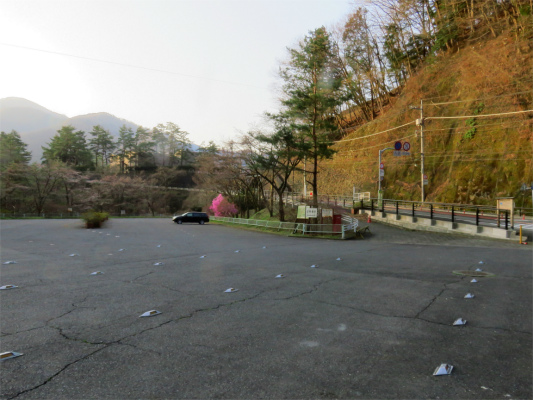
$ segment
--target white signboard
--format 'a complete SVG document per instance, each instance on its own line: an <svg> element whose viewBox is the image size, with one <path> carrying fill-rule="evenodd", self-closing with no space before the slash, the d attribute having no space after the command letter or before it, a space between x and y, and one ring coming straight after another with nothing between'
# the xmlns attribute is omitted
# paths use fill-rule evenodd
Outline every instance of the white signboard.
<svg viewBox="0 0 533 400"><path fill-rule="evenodd" d="M409 156L412 154L408 151L402 151L404 150L396 151L397 150L393 151L393 155L396 156Z"/></svg>
<svg viewBox="0 0 533 400"><path fill-rule="evenodd" d="M379 171L379 175L380 177L384 176L384 169L380 169Z"/></svg>
<svg viewBox="0 0 533 400"><path fill-rule="evenodd" d="M333 217L333 209L322 209L322 217Z"/></svg>
<svg viewBox="0 0 533 400"><path fill-rule="evenodd" d="M317 218L318 214L318 210L317 208L313 208L310 207L306 208L306 218Z"/></svg>

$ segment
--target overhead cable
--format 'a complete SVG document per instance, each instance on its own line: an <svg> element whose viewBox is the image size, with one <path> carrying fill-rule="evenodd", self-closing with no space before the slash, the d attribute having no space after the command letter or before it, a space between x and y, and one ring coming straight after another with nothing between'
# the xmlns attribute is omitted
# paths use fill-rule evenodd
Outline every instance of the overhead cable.
<svg viewBox="0 0 533 400"><path fill-rule="evenodd" d="M448 119L454 119L475 118L480 118L496 116L505 115L528 113L533 112L533 110L526 110L522 111L519 111L503 113L493 114L485 114L475 115L461 116L439 117L426 117L423 119L427 120Z"/></svg>
<svg viewBox="0 0 533 400"><path fill-rule="evenodd" d="M181 73L172 71L134 65L125 63L93 58L65 53L23 46L0 42L1 45L46 53L67 57L70 57L80 59L121 66L140 69L149 71L158 72L175 75L191 78L210 81L232 85L248 87L259 89L265 89L261 87L243 83L226 81L205 77Z"/></svg>
<svg viewBox="0 0 533 400"><path fill-rule="evenodd" d="M399 129L406 126L411 125L415 123L415 121L411 121L411 122L405 124L397 127L391 128L387 130L374 133L373 134L360 137L351 139L345 139L337 141L334 141L334 143L337 143L351 141L363 139L369 137L375 136L384 133L389 132L394 130Z"/></svg>
<svg viewBox="0 0 533 400"><path fill-rule="evenodd" d="M443 105L459 103L471 102L475 101L486 100L497 98L513 96L521 94L525 94L527 93L531 94L531 90L527 91L525 91L507 94L503 95L495 96L488 97L475 99L461 100L456 101L444 102L436 103L432 102L424 104L424 105L431 106Z"/></svg>

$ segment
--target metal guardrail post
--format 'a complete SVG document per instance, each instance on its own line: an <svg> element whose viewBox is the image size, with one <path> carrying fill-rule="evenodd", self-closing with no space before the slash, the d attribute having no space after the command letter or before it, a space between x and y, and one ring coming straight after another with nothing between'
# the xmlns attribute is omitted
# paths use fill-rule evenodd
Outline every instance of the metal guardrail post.
<svg viewBox="0 0 533 400"><path fill-rule="evenodd" d="M374 199L371 199L371 212L375 211L374 210Z"/></svg>
<svg viewBox="0 0 533 400"><path fill-rule="evenodd" d="M413 201L412 206L412 217L415 217L415 204Z"/></svg>
<svg viewBox="0 0 533 400"><path fill-rule="evenodd" d="M382 200L381 204L382 203L381 213L382 212L384 212L385 206L385 200Z"/></svg>
<svg viewBox="0 0 533 400"><path fill-rule="evenodd" d="M454 211L454 207L452 204L451 209L451 222L453 223L455 218Z"/></svg>
<svg viewBox="0 0 533 400"><path fill-rule="evenodd" d="M400 202L396 201L396 215L400 214L399 213L399 203Z"/></svg>
<svg viewBox="0 0 533 400"><path fill-rule="evenodd" d="M433 204L430 204L430 218L432 221L433 217Z"/></svg>
<svg viewBox="0 0 533 400"><path fill-rule="evenodd" d="M476 226L479 226L479 207L476 207Z"/></svg>

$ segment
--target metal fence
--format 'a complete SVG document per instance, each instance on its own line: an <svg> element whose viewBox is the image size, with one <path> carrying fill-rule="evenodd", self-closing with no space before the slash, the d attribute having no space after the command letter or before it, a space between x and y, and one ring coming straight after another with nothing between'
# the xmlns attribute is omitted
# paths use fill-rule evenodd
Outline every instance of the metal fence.
<svg viewBox="0 0 533 400"><path fill-rule="evenodd" d="M269 221L240 218L224 217L218 217L212 216L209 220L223 222L274 229L279 231L283 230L290 231L294 234L300 234L341 235L342 239L346 237L347 233L351 231L355 232L357 228L358 224L357 220L347 217L351 220L349 223L341 224L314 224L290 222Z"/></svg>
<svg viewBox="0 0 533 400"><path fill-rule="evenodd" d="M483 225L495 225L503 229L514 228L514 219L509 210L498 209L497 207L440 203L404 201L386 199L382 200L372 199L369 201L362 201L354 203L354 207L372 211L376 211L399 215L408 215L408 216L441 220L471 224L478 226Z"/></svg>

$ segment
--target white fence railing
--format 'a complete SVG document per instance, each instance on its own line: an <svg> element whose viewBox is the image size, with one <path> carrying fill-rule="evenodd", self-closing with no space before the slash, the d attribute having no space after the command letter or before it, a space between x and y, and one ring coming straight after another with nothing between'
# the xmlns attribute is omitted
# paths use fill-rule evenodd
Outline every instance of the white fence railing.
<svg viewBox="0 0 533 400"><path fill-rule="evenodd" d="M352 218L348 216L343 216L342 219L344 223L342 224L343 234L343 238L345 235L344 231L345 232L351 231L356 232L357 230L359 221L355 218Z"/></svg>
<svg viewBox="0 0 533 400"><path fill-rule="evenodd" d="M342 239L346 238L347 232L356 231L358 224L357 219L346 217L352 221L346 222L343 217L343 221L348 223L338 224L314 224L290 222L269 221L263 220L257 220L241 218L223 217L210 216L210 220L236 224L263 227L280 230L286 230L291 231L296 234L299 233L301 234L316 233L327 235L341 235Z"/></svg>

